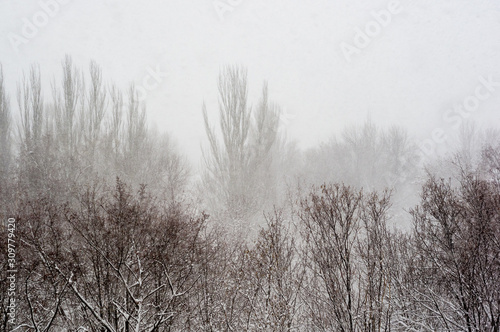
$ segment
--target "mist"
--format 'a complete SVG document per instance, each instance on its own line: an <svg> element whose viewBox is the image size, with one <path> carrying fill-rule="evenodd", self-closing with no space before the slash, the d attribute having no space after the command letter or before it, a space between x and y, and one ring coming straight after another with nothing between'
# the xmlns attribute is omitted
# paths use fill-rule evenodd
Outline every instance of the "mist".
<svg viewBox="0 0 500 332"><path fill-rule="evenodd" d="M500 331L500 124L498 112L500 101L500 4L493 1L380 1L295 3L234 0L150 1L146 5L130 1L43 0L0 3L0 202L2 267L0 331Z"/></svg>

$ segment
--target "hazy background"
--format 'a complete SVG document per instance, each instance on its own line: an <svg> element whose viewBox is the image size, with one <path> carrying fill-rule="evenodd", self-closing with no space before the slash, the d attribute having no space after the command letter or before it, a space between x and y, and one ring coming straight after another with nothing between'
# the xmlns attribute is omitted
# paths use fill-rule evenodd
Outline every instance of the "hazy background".
<svg viewBox="0 0 500 332"><path fill-rule="evenodd" d="M330 1L198 0L188 1L74 0L66 1L37 33L16 49L10 40L14 34L23 38L23 18L33 22L33 16L42 10L39 1L2 0L0 4L0 61L4 67L5 80L14 105L15 84L32 63L40 64L43 80L48 83L55 77L61 77L60 64L65 54L71 55L76 65L84 69L92 58L102 67L105 79L127 86L131 81L140 86L151 69L158 68L162 73L161 83L146 92L148 121L160 130L170 132L194 165L200 164L200 147L205 138L201 108L205 100L211 120L217 117L217 76L220 68L227 64L241 64L248 68L251 101L256 101L264 80L269 80L270 97L283 107L282 126L290 139L297 140L300 147L309 147L328 139L347 125L363 122L369 115L376 124L400 124L421 141L430 137L432 130L438 127L448 132L454 129L441 118L446 110L463 101L479 84L479 77L492 76L496 82L500 82L500 2L491 0L400 1L401 12L363 49L348 62L341 51L341 42L352 44L356 28L363 29L373 18L370 13L387 8L390 1ZM470 118L482 125L498 121L499 89L483 102ZM218 14L216 7L222 3L232 9Z"/></svg>
<svg viewBox="0 0 500 332"><path fill-rule="evenodd" d="M380 0L145 0L0 0L0 231L0 256L0 299L0 330L75 331L382 331L500 331L500 0ZM269 82L269 101L263 83ZM140 110L137 99L144 102L145 111Z"/></svg>

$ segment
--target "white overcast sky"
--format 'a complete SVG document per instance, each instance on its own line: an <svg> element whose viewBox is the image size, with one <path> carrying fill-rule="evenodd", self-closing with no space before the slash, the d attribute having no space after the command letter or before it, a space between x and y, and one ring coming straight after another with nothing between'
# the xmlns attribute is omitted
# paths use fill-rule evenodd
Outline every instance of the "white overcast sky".
<svg viewBox="0 0 500 332"><path fill-rule="evenodd" d="M370 13L388 8L389 0L303 0L151 0L143 1L121 0L67 0L39 31L16 51L9 40L14 34L23 38L23 25L43 10L39 0L0 0L0 60L14 105L15 84L32 63L40 64L43 77L49 83L53 76L60 77L60 64L65 54L69 54L80 68L86 69L91 58L102 66L104 77L125 87L130 82L141 84L149 69L158 67L165 75L159 87L147 92L147 106L150 123L171 134L177 141L180 148L194 161L198 160L204 135L201 108L205 100L211 118L215 124L217 115L217 77L220 67L227 64L241 64L248 68L250 95L255 105L264 80L269 80L270 97L284 108L287 117L283 125L289 138L297 140L303 148L327 140L346 126L364 121L368 115L379 125L395 124L402 125L423 139L430 136L434 128L453 129L441 119L446 111L472 94L480 84L479 77L491 78L500 83L500 0L442 0L400 1L401 12L392 16L392 21L371 39L370 44L347 62L340 48L342 42L353 44L356 28L365 29L366 24L374 20ZM469 118L485 124L500 123L500 85ZM222 2L235 4L220 20L214 5Z"/></svg>

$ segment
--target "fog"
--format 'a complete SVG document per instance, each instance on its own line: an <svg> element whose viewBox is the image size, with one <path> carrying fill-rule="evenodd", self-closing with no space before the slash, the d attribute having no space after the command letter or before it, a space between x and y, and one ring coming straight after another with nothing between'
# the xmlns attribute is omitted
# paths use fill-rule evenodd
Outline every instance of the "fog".
<svg viewBox="0 0 500 332"><path fill-rule="evenodd" d="M45 21L36 16L43 8L38 1L5 1L0 4L2 38L0 52L9 91L14 94L16 81L32 63L40 63L43 79L49 82L54 75L60 75L60 62L67 53L84 69L92 59L102 66L105 78L126 86L132 81L141 86L151 69L158 72L160 82L151 81L145 100L148 108L148 121L174 136L193 163L200 158L200 145L205 138L201 113L202 102L206 102L209 112L217 114L217 75L222 65L241 64L248 68L250 94L258 97L263 80L269 80L270 97L290 115L284 125L288 135L303 147L310 147L328 139L347 125L362 122L368 116L381 125L397 124L405 127L420 140L428 139L436 127L450 128L442 119L443 113L473 92L481 76L500 76L498 57L500 49L498 41L500 6L496 1L401 1L396 14L391 14L390 22L370 39L367 46L347 57L342 50L342 42L355 47L356 28L364 31L374 19L373 13L388 8L390 1L358 1L354 3L339 1L292 2L288 1L234 1L224 6L224 1L201 0L197 1L150 1L146 4L133 1L67 1ZM472 118L487 125L495 116L500 94L496 93L482 103ZM30 35L24 20L33 21L33 16L43 23Z"/></svg>
<svg viewBox="0 0 500 332"><path fill-rule="evenodd" d="M176 0L139 2L130 0L5 0L0 3L0 216L2 223L2 268L0 331L317 331L500 331L499 199L500 193L500 2L491 0L351 1Z"/></svg>

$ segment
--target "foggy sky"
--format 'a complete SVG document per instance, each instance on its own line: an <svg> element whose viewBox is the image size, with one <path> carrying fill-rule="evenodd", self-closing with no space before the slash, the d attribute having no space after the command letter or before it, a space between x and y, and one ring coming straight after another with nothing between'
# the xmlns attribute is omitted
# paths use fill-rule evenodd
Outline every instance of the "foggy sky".
<svg viewBox="0 0 500 332"><path fill-rule="evenodd" d="M5 78L14 107L16 84L32 63L40 64L46 94L50 94L50 80L61 77L60 64L66 54L71 55L76 65L85 71L91 58L102 67L105 80L126 87L132 80L139 86L155 86L147 91L146 100L150 125L170 133L177 141L182 151L197 164L205 137L201 108L204 101L213 124L217 116L217 78L220 67L227 64L241 64L248 69L251 102L256 105L264 79L269 81L270 97L284 109L283 127L290 139L298 140L301 147L309 147L326 140L346 126L364 121L369 116L379 125L397 124L406 127L422 141L432 136L432 131L440 127L446 132L453 132L453 126L442 118L456 103L461 103L481 85L481 76L500 83L500 1L491 0L399 1L399 13L391 14L390 21L370 38L370 42L348 61L342 51L341 44L355 46L356 29L363 31L375 18L374 14L387 9L392 1L359 0L274 1L264 0L150 0L145 2L126 0L61 0L59 6L29 39L22 33L27 20L33 24L34 17L43 20L44 0L2 0L0 4L0 61L3 65ZM478 104L478 108L467 117L485 125L499 122L500 85ZM158 86L147 76L158 69L160 73ZM12 38L25 38L17 48L13 46Z"/></svg>

